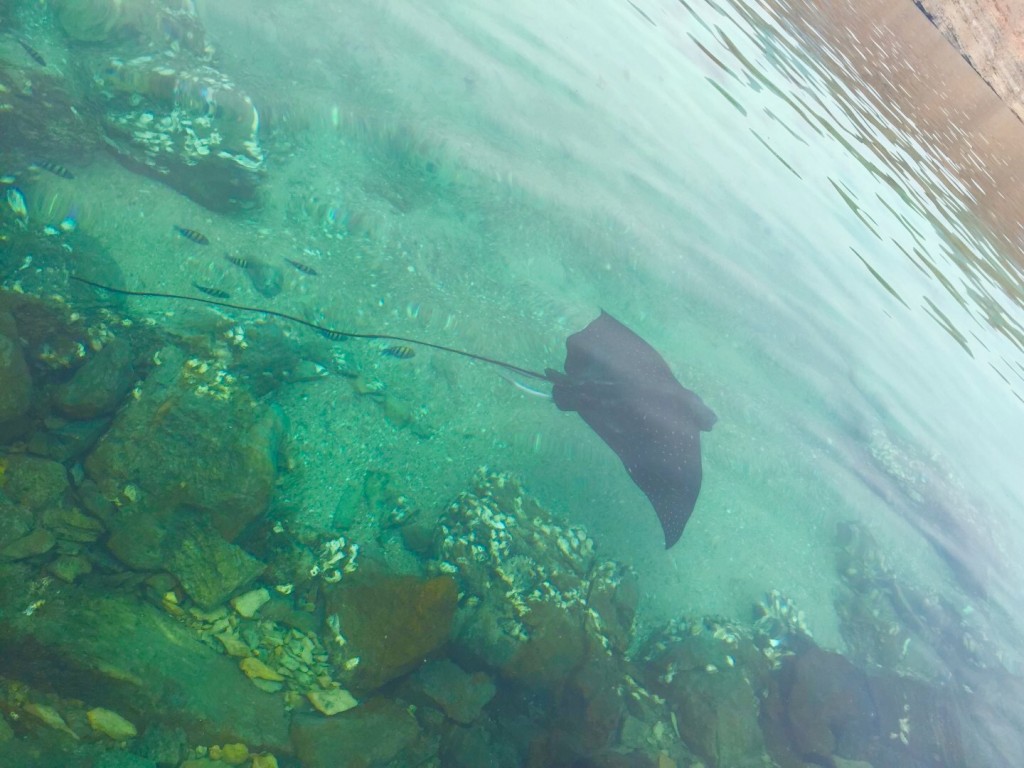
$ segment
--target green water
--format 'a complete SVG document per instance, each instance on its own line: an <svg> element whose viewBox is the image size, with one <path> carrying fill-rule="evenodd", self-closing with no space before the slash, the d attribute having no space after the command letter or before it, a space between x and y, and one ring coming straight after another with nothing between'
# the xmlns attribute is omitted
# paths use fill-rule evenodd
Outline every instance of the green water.
<svg viewBox="0 0 1024 768"><path fill-rule="evenodd" d="M78 171L73 194L56 179L38 178L31 199L52 201L54 222L74 207L82 229L114 256L130 289L190 293L193 282L230 292L236 302L273 308L339 329L414 337L486 354L533 370L562 365L565 339L605 309L627 323L662 353L678 377L716 411L720 421L703 440L704 486L680 544L664 552L657 519L614 455L578 418L511 386L489 367L425 349L408 361L383 356L377 342L339 343L333 361L384 385L403 415L389 421L341 375L282 388L273 398L288 420L290 466L276 488L272 509L314 528L371 531L375 511L363 503L367 472L380 473L425 517L441 511L482 465L513 474L557 518L586 526L602 555L637 568L642 596L637 634L668 619L708 614L749 623L753 602L773 588L795 601L819 646L847 651L837 612L836 525L852 519L870 528L900 578L993 618L1010 637L1016 632L1022 547L1017 451L1021 429L1019 249L976 220L974 192L935 136L922 135L896 102L883 99L840 52L770 6L694 2L645 6L646 19L629 3L570 6L527 0L505 5L484 0L468 3L366 2L337 7L314 1L268 6L223 1L199 7L217 62L257 104L268 171L258 209L235 215L216 214L155 181L131 174L102 153ZM317 270L316 276L285 269L282 294L264 298L221 257L224 251L277 262L290 257ZM187 329L190 308L132 299L129 312ZM212 244L201 248L172 232L173 224L201 230ZM396 571L410 568L411 556L396 546L381 555Z"/></svg>
<svg viewBox="0 0 1024 768"><path fill-rule="evenodd" d="M302 441L302 470L285 491L315 519L331 511L328 498L369 462L400 475L414 501L429 508L452 494L476 465L500 466L524 477L529 488L561 515L584 522L607 550L642 569L649 584L647 610L657 617L699 610L746 617L751 600L767 586L779 587L806 608L819 638L838 645L831 608L831 543L836 519L866 519L885 527L916 569L942 582L944 567L855 473L866 452L845 447L877 429L904 440L926 461L938 456L968 493L1012 515L1012 433L1020 415L1012 371L1018 350L978 321L979 296L1020 312L976 264L957 262L951 235L968 244L975 260L1007 267L993 240L971 222L968 193L898 109L839 79L849 68L821 42L804 40L767 10L729 6L663 10L656 29L625 4L587 15L526 3L503 11L485 4L418 8L372 4L323 15L312 5L288 14L244 13L228 4L209 9L211 29L223 30L223 55L238 58L242 82L269 94L269 145L275 168L269 204L254 223L212 221L206 229L246 251L293 253L296 244L322 249L320 280L301 280L278 304L320 306L335 326L417 334L538 368L560 362L562 340L604 308L627 321L662 351L680 377L722 415L705 442L706 479L697 511L679 547L659 553L657 522L612 455L581 423L512 388L487 369L426 352L410 366L381 361L378 374L438 428L429 442L403 431L381 431L376 417L332 399L330 382L312 385L293 415ZM322 239L296 207L313 196L371 222L364 238ZM222 269L192 257L169 259L172 274L210 276ZM937 320L969 339L972 359ZM927 260L949 288L920 266Z"/></svg>

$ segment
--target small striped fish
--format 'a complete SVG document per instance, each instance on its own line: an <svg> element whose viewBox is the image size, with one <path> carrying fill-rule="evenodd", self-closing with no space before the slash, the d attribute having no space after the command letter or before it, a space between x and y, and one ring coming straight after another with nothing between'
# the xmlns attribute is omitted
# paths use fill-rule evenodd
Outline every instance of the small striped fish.
<svg viewBox="0 0 1024 768"><path fill-rule="evenodd" d="M225 253L225 257L230 263L243 269L249 269L252 263L248 258L232 255L228 253Z"/></svg>
<svg viewBox="0 0 1024 768"><path fill-rule="evenodd" d="M209 296L220 299L230 299L230 294L223 290L199 284L193 281L192 285L199 291Z"/></svg>
<svg viewBox="0 0 1024 768"><path fill-rule="evenodd" d="M329 340L334 341L346 341L349 339L349 335L342 332L334 331L327 329L321 329L320 331L323 336Z"/></svg>
<svg viewBox="0 0 1024 768"><path fill-rule="evenodd" d="M178 225L174 225L174 229L182 236L191 241L197 244L203 245L207 245L211 242L205 235L198 231L193 229L182 227Z"/></svg>
<svg viewBox="0 0 1024 768"><path fill-rule="evenodd" d="M318 275L318 271L312 267L292 259L286 257L284 260L297 270L305 274L313 276Z"/></svg>
<svg viewBox="0 0 1024 768"><path fill-rule="evenodd" d="M41 54L34 48L22 39L18 37L18 41L21 46L34 61L41 66L46 67L47 63Z"/></svg>
<svg viewBox="0 0 1024 768"><path fill-rule="evenodd" d="M71 180L75 178L74 174L65 167L57 163L43 160L32 163L34 167L48 172L62 178Z"/></svg>
<svg viewBox="0 0 1024 768"><path fill-rule="evenodd" d="M414 357L416 353L415 349L406 345L396 345L392 346L389 346L382 349L382 354L399 359L408 359Z"/></svg>

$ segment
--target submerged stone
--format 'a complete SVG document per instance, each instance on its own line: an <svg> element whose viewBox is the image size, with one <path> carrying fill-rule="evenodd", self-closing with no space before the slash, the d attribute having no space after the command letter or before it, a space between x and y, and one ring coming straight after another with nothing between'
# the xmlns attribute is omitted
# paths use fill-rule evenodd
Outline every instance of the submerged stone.
<svg viewBox="0 0 1024 768"><path fill-rule="evenodd" d="M54 404L62 413L71 418L85 420L113 412L125 398L134 383L133 351L130 343L125 338L115 337L77 369L70 380L55 390Z"/></svg>
<svg viewBox="0 0 1024 768"><path fill-rule="evenodd" d="M154 517L172 519L178 507L186 506L205 513L215 528L228 540L233 540L244 527L266 511L273 489L284 426L278 411L259 404L233 382L224 385L224 373L185 359L181 351L169 347L161 351L162 362L144 382L140 396L120 411L106 434L102 437L85 462L86 470L110 499L119 499L130 487Z"/></svg>
<svg viewBox="0 0 1024 768"><path fill-rule="evenodd" d="M470 724L479 716L481 711L493 698L496 692L495 684L489 676L480 672L469 674L451 661L443 659L426 663L410 679L410 688L422 694L439 706L451 720L464 724Z"/></svg>
<svg viewBox="0 0 1024 768"><path fill-rule="evenodd" d="M369 691L416 668L447 641L457 601L457 587L449 575L426 579L410 576L364 576L361 571L358 576L343 580L326 591L326 617L325 640L340 678L357 690ZM343 638L343 642L336 639L335 631Z"/></svg>
<svg viewBox="0 0 1024 768"><path fill-rule="evenodd" d="M13 503L0 491L0 550L14 541L22 538L31 531L34 524L34 516L31 511L19 505ZM0 467L4 466L0 459Z"/></svg>
<svg viewBox="0 0 1024 768"><path fill-rule="evenodd" d="M64 463L77 459L90 450L109 425L109 418L101 418L85 421L68 421L64 423L53 423L57 420L50 419L44 429L39 429L32 434L28 441L28 450L36 455Z"/></svg>
<svg viewBox="0 0 1024 768"><path fill-rule="evenodd" d="M137 729L132 723L117 713L107 709L96 707L86 713L89 724L94 730L116 741L123 741L137 736Z"/></svg>
<svg viewBox="0 0 1024 768"><path fill-rule="evenodd" d="M32 379L18 340L17 330L13 319L9 313L3 312L0 316L0 423L13 421L25 415L31 404Z"/></svg>
<svg viewBox="0 0 1024 768"><path fill-rule="evenodd" d="M87 557L80 555L61 555L47 565L47 570L58 578L70 584L77 580L81 576L91 573L92 563Z"/></svg>
<svg viewBox="0 0 1024 768"><path fill-rule="evenodd" d="M410 768L421 765L436 752L437 744L422 732L416 719L402 703L387 699L377 699L364 706L327 718L321 716L297 715L292 722L291 734L296 754L304 768Z"/></svg>
<svg viewBox="0 0 1024 768"><path fill-rule="evenodd" d="M83 543L96 541L104 531L102 523L93 517L85 514L75 507L60 504L44 510L41 516L42 523L61 540Z"/></svg>
<svg viewBox="0 0 1024 768"><path fill-rule="evenodd" d="M627 568L596 560L593 543L582 528L560 524L520 487L515 480L505 475L483 474L476 478L474 489L459 496L440 518L434 552L438 569L456 574L462 591L474 598L460 604L454 638L458 652L474 662L498 671L502 676L536 688L555 688L563 684L571 673L595 654L621 653L628 643L637 601L635 578Z"/></svg>
<svg viewBox="0 0 1024 768"><path fill-rule="evenodd" d="M183 588L201 607L209 608L225 601L229 595L256 579L264 569L264 564L237 546L225 540L210 527L202 522L197 521L191 525L186 524L171 530L164 543L167 570L177 576Z"/></svg>
<svg viewBox="0 0 1024 768"><path fill-rule="evenodd" d="M99 756L95 763L94 768L157 768L157 764L151 760L139 755L129 752L116 751L112 752L106 752Z"/></svg>
<svg viewBox="0 0 1024 768"><path fill-rule="evenodd" d="M270 600L270 596L269 591L265 588L258 588L232 598L231 603L238 614L245 618L252 618L260 608Z"/></svg>
<svg viewBox="0 0 1024 768"><path fill-rule="evenodd" d="M0 550L0 559L19 560L46 553L56 545L56 539L51 532L43 528L37 528L25 536L9 543Z"/></svg>
<svg viewBox="0 0 1024 768"><path fill-rule="evenodd" d="M188 742L187 737L182 729L156 723L148 727L132 744L133 751L164 768L174 768L185 759L188 752Z"/></svg>
<svg viewBox="0 0 1024 768"><path fill-rule="evenodd" d="M25 455L8 455L3 459L4 469L2 480L4 493L14 501L30 509L37 510L57 502L66 492L69 487L67 472L63 465L51 460Z"/></svg>
<svg viewBox="0 0 1024 768"><path fill-rule="evenodd" d="M57 20L64 32L74 40L86 42L100 42L105 40L128 23L129 17L127 10L131 5L126 6L123 0L55 0L53 6Z"/></svg>
<svg viewBox="0 0 1024 768"><path fill-rule="evenodd" d="M324 715L331 716L347 711L357 706L358 702L349 692L342 689L335 688L327 690L316 690L307 692L307 698L314 707Z"/></svg>
<svg viewBox="0 0 1024 768"><path fill-rule="evenodd" d="M34 572L17 565L0 566L0 612L6 619L0 623L0 673L54 692L65 698L76 698L116 712L136 723L161 722L182 727L193 744L241 742L253 747L285 753L290 752L284 703L279 697L253 695L252 686L237 667L237 662L201 642L190 629L134 595L84 587L55 586L39 596L46 601L45 608L32 615L25 615L26 587Z"/></svg>

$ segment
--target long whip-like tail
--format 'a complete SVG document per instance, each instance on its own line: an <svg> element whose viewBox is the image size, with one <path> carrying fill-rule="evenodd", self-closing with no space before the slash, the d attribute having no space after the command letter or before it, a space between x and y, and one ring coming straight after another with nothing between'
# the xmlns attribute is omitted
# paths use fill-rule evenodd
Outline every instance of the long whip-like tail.
<svg viewBox="0 0 1024 768"><path fill-rule="evenodd" d="M545 374L482 355L426 341L389 334L348 332L326 327L293 315L266 308L241 305L219 300L178 294L146 291L136 291L113 287L77 276L71 275L71 279L98 289L112 293L129 296L178 300L204 304L246 312L263 314L299 324L317 331L329 339L335 340L348 339L387 340L417 345L450 353L500 367L531 378L548 381L551 379Z"/></svg>

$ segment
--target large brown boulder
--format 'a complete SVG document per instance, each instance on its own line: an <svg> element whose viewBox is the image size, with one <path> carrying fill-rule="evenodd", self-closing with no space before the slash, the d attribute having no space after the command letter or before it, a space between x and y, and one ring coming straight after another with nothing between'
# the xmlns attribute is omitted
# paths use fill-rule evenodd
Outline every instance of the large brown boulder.
<svg viewBox="0 0 1024 768"><path fill-rule="evenodd" d="M450 575L424 579L412 576L378 575L344 579L326 593L326 634L334 663L346 685L356 690L369 691L416 668L447 642L457 601L457 585ZM336 631L342 639L332 638Z"/></svg>
<svg viewBox="0 0 1024 768"><path fill-rule="evenodd" d="M55 395L55 405L66 416L76 419L88 419L111 413L119 406L133 385L135 378L132 346L126 338L115 337L76 371L69 381L57 388Z"/></svg>
<svg viewBox="0 0 1024 768"><path fill-rule="evenodd" d="M86 469L108 498L119 503L140 502L159 519L170 519L180 506L203 512L217 531L230 540L266 510L275 484L279 448L283 435L283 421L276 411L256 402L225 373L205 361L187 360L179 350L170 347L161 351L162 363L146 378L139 396L122 409L86 460ZM116 521L105 521L116 529Z"/></svg>

